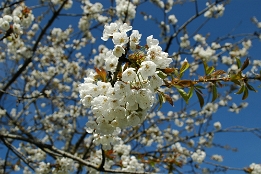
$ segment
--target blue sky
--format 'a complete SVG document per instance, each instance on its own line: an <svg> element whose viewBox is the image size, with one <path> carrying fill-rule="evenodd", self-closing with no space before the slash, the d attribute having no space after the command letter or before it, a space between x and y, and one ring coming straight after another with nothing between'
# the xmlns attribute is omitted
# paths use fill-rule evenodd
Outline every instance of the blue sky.
<svg viewBox="0 0 261 174"><path fill-rule="evenodd" d="M257 0L231 0L231 3L226 6L223 17L216 19L211 19L199 32L200 34L205 35L209 32L211 34L209 40L213 40L219 36L225 36L229 33L233 35L239 33L247 33L257 31L256 26L250 21L251 17L256 16L261 22L261 1ZM221 133L215 135L214 142L218 143L219 142L224 145L228 145L234 148L238 148L238 152L227 151L223 149L213 148L208 149L209 154L222 154L224 158L222 165L241 168L246 167L253 162L257 163L261 163L261 140L252 134L248 133ZM242 110L238 115L227 111L227 108L220 109L213 117L214 121L220 121L223 128L238 125L254 128L255 127L261 127L261 117L260 110L261 106L259 101L261 89L257 87L258 93L250 92L249 96L246 100L249 104L247 108ZM142 35L142 43L144 43L147 36L152 35L160 40L159 31L151 21L144 21L139 13L141 10L146 12L159 19L162 19L162 12L154 5L145 6L145 4L138 8L137 17L133 24L133 29L139 30ZM176 5L168 14L174 14L178 20L178 26L180 26L193 15L195 14L195 8L192 2L181 5ZM258 39L252 42L254 46L249 50L250 59L261 59L261 43ZM68 20L57 20L54 26L59 27L64 27L71 24L77 28L78 22L72 17ZM200 18L191 23L187 28L189 33L193 33L198 26L206 19L204 18ZM236 96L236 94L232 94L233 99L231 103L234 102L239 104L241 101L241 96ZM94 34L97 39L97 43L102 43L100 39L102 35L102 29ZM205 1L199 0L199 9L205 8ZM181 108L178 103L172 110L177 111ZM175 51L175 43L171 48L169 54ZM73 9L69 11L80 13L77 9ZM163 112L170 108L168 106L164 106ZM230 171L226 173L240 173L237 171ZM192 61L192 57L188 57L188 61ZM31 1L29 0L28 3L34 3L37 1ZM254 83L255 87L261 83ZM182 59L186 58L184 55ZM101 1L102 4L105 0Z"/></svg>

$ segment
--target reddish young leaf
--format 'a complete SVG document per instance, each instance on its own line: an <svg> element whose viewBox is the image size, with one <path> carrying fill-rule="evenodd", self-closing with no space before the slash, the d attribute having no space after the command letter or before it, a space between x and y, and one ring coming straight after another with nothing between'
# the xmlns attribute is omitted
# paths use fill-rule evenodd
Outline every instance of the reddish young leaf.
<svg viewBox="0 0 261 174"><path fill-rule="evenodd" d="M164 95L164 96L167 102L170 103L171 106L174 106L173 100L172 99L169 95L165 94Z"/></svg>

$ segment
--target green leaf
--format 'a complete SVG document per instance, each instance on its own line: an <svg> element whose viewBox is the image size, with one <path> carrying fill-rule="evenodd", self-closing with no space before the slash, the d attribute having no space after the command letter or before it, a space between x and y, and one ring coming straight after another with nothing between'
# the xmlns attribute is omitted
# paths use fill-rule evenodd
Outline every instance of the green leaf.
<svg viewBox="0 0 261 174"><path fill-rule="evenodd" d="M212 73L215 69L212 65L211 67L207 67L206 71L206 75L208 75Z"/></svg>
<svg viewBox="0 0 261 174"><path fill-rule="evenodd" d="M247 88L252 91L257 92L252 86L247 83L246 84Z"/></svg>
<svg viewBox="0 0 261 174"><path fill-rule="evenodd" d="M238 70L241 66L241 62L240 59L236 57L236 63L237 61Z"/></svg>
<svg viewBox="0 0 261 174"><path fill-rule="evenodd" d="M176 68L174 71L174 75L177 77L179 77L180 76L178 70Z"/></svg>
<svg viewBox="0 0 261 174"><path fill-rule="evenodd" d="M216 77L221 75L225 73L227 73L223 70L217 70L211 74L212 77Z"/></svg>
<svg viewBox="0 0 261 174"><path fill-rule="evenodd" d="M184 90L180 88L176 88L180 94L183 99L184 99L187 104L188 102L188 98L189 100L188 95Z"/></svg>
<svg viewBox="0 0 261 174"><path fill-rule="evenodd" d="M237 85L241 86L241 82L240 84L239 80L230 80L233 82Z"/></svg>
<svg viewBox="0 0 261 174"><path fill-rule="evenodd" d="M165 101L164 94L163 95L160 91L158 94L159 99L159 103L160 105L158 109L159 111L161 109L162 105Z"/></svg>
<svg viewBox="0 0 261 174"><path fill-rule="evenodd" d="M208 66L205 61L203 61L204 69L206 76L207 74L207 70Z"/></svg>
<svg viewBox="0 0 261 174"><path fill-rule="evenodd" d="M187 60L185 60L182 65L180 69L180 74L181 74L186 71L189 67L189 64Z"/></svg>
<svg viewBox="0 0 261 174"><path fill-rule="evenodd" d="M205 89L203 86L199 85L197 85L193 86L199 89Z"/></svg>
<svg viewBox="0 0 261 174"><path fill-rule="evenodd" d="M160 70L157 74L161 79L165 79L167 76L167 74L166 74L161 71Z"/></svg>
<svg viewBox="0 0 261 174"><path fill-rule="evenodd" d="M213 94L212 98L212 102L214 102L217 98L218 96L217 89L216 85L213 85L212 88L212 92Z"/></svg>
<svg viewBox="0 0 261 174"><path fill-rule="evenodd" d="M199 90L195 90L197 97L199 101L201 109L204 105L204 99L202 95L202 92Z"/></svg>
<svg viewBox="0 0 261 174"><path fill-rule="evenodd" d="M247 67L249 64L249 58L247 58L244 62L240 70L241 71L243 71L246 67L247 69Z"/></svg>
<svg viewBox="0 0 261 174"><path fill-rule="evenodd" d="M154 168L156 163L154 161L150 160L149 163L151 166L152 167Z"/></svg>
<svg viewBox="0 0 261 174"><path fill-rule="evenodd" d="M248 96L248 88L245 88L243 95L242 100L245 100Z"/></svg>
<svg viewBox="0 0 261 174"><path fill-rule="evenodd" d="M240 72L236 74L229 74L230 76L231 81L236 80L241 80L242 78L242 73Z"/></svg>
<svg viewBox="0 0 261 174"><path fill-rule="evenodd" d="M188 100L190 100L193 95L194 89L193 85L191 88L190 86L190 89L188 93Z"/></svg>
<svg viewBox="0 0 261 174"><path fill-rule="evenodd" d="M245 89L245 85L242 85L239 89L235 94L239 94L243 93Z"/></svg>

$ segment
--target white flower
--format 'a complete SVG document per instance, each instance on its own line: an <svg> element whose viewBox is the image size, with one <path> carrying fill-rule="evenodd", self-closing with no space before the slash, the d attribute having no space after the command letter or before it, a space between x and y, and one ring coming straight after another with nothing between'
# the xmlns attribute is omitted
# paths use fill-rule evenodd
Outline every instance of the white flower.
<svg viewBox="0 0 261 174"><path fill-rule="evenodd" d="M130 92L130 86L129 84L125 84L125 83L121 81L117 81L114 86L114 89L116 96L120 98L126 95L126 93Z"/></svg>
<svg viewBox="0 0 261 174"><path fill-rule="evenodd" d="M36 169L35 172L37 174L47 173L51 173L51 168L50 163L40 162L38 166L40 167Z"/></svg>
<svg viewBox="0 0 261 174"><path fill-rule="evenodd" d="M130 36L130 42L135 44L135 45L139 44L141 36L141 33L140 35L138 30L133 30L131 35Z"/></svg>
<svg viewBox="0 0 261 174"><path fill-rule="evenodd" d="M0 109L0 118L6 114L6 110L2 109Z"/></svg>
<svg viewBox="0 0 261 174"><path fill-rule="evenodd" d="M7 30L10 28L9 22L4 20L1 22L0 21L0 26L2 29L6 31Z"/></svg>
<svg viewBox="0 0 261 174"><path fill-rule="evenodd" d="M123 45L127 43L128 43L129 39L126 33L120 32L117 32L113 33L113 39L112 39L114 44L117 45Z"/></svg>
<svg viewBox="0 0 261 174"><path fill-rule="evenodd" d="M150 61L145 61L141 63L141 67L139 68L138 73L140 73L143 78L145 79L149 76L155 75L156 68L156 64L154 62Z"/></svg>
<svg viewBox="0 0 261 174"><path fill-rule="evenodd" d="M233 63L233 59L231 57L223 56L222 57L222 63L224 64L231 65Z"/></svg>
<svg viewBox="0 0 261 174"><path fill-rule="evenodd" d="M129 26L127 23L123 23L125 24L119 26L119 31L123 33L125 33L131 30L132 28L132 26Z"/></svg>
<svg viewBox="0 0 261 174"><path fill-rule="evenodd" d="M94 98L93 99L91 102L92 106L98 107L98 109L103 109L102 112L105 112L105 109L108 109L109 105L109 101L108 97L103 95L100 95Z"/></svg>
<svg viewBox="0 0 261 174"><path fill-rule="evenodd" d="M141 121L139 117L138 118L138 113L134 111L127 117L127 119L128 121L131 126L137 126L140 122Z"/></svg>
<svg viewBox="0 0 261 174"><path fill-rule="evenodd" d="M148 89L144 88L140 89L139 89L136 95L136 98L140 108L145 110L151 107L154 101L154 96L152 91Z"/></svg>
<svg viewBox="0 0 261 174"><path fill-rule="evenodd" d="M123 53L124 55L125 53L125 49L120 45L115 45L115 46L113 50L113 54L117 57L121 57Z"/></svg>
<svg viewBox="0 0 261 174"><path fill-rule="evenodd" d="M135 70L135 68L127 68L122 74L122 79L124 82L133 81L135 80L137 76Z"/></svg>
<svg viewBox="0 0 261 174"><path fill-rule="evenodd" d="M218 4L217 6L213 6L211 7L209 6L211 6L207 1L206 5L211 8L209 8L209 10L204 13L204 16L208 18L214 17L215 18L221 17L223 15L225 8L223 4Z"/></svg>
<svg viewBox="0 0 261 174"><path fill-rule="evenodd" d="M124 119L126 114L126 109L123 107L119 107L121 106L114 108L116 109L111 110L111 111L115 118L122 119Z"/></svg>
<svg viewBox="0 0 261 174"><path fill-rule="evenodd" d="M109 55L109 57L106 57L105 62L106 70L108 71L115 72L118 62L118 57L117 57L110 53L112 55ZM105 55L107 56L107 54Z"/></svg>
<svg viewBox="0 0 261 174"><path fill-rule="evenodd" d="M91 102L93 99L94 98L90 95L86 95L85 97L80 100L84 106L88 108L91 107ZM81 91L80 90L80 92L81 92Z"/></svg>
<svg viewBox="0 0 261 174"><path fill-rule="evenodd" d="M151 47L153 45L158 45L159 43L160 42L156 39L153 39L153 35L149 35L151 36L148 36L146 40L148 47Z"/></svg>
<svg viewBox="0 0 261 174"><path fill-rule="evenodd" d="M221 162L223 161L223 157L220 155L215 154L217 155L212 155L211 159L216 161Z"/></svg>
<svg viewBox="0 0 261 174"><path fill-rule="evenodd" d="M214 126L217 130L221 129L221 123L220 122L216 122L215 121Z"/></svg>
<svg viewBox="0 0 261 174"><path fill-rule="evenodd" d="M71 0L67 0L67 1L64 6L65 11L66 10L71 8L73 4L73 1Z"/></svg>
<svg viewBox="0 0 261 174"><path fill-rule="evenodd" d="M175 16L176 15L170 15L168 18L170 24L175 25L178 21Z"/></svg>
<svg viewBox="0 0 261 174"><path fill-rule="evenodd" d="M236 103L232 103L232 105L229 109L230 112L234 112L238 114L241 108L237 106L237 104Z"/></svg>
<svg viewBox="0 0 261 174"><path fill-rule="evenodd" d="M73 171L74 167L74 161L72 159L64 157L57 159L56 162L58 164L59 168L54 168L56 169L52 172L55 173L68 173Z"/></svg>
<svg viewBox="0 0 261 174"><path fill-rule="evenodd" d="M197 151L192 154L191 157L193 161L198 163L202 163L206 156L206 153L205 152L200 150L201 149L197 149Z"/></svg>
<svg viewBox="0 0 261 174"><path fill-rule="evenodd" d="M219 43L214 42L211 44L211 48L214 49L219 49L221 47Z"/></svg>
<svg viewBox="0 0 261 174"><path fill-rule="evenodd" d="M128 105L127 107L130 107L134 106L134 108L138 106L135 104L137 104L136 100L137 96L136 98L137 94L137 90L133 89L131 89L128 93L127 97ZM128 109L131 110L135 110L133 109Z"/></svg>
<svg viewBox="0 0 261 174"><path fill-rule="evenodd" d="M20 24L14 23L13 26L13 30L15 33L21 35L19 34L23 34L22 28L21 28Z"/></svg>
<svg viewBox="0 0 261 174"><path fill-rule="evenodd" d="M188 39L188 35L186 34L182 37L180 37L181 43L180 41L180 46L181 48L185 48L189 47L190 43L190 41Z"/></svg>
<svg viewBox="0 0 261 174"><path fill-rule="evenodd" d="M79 85L80 97L81 98L83 99L85 96L89 94L90 95L94 96L94 97L98 95L98 92L95 91L98 91L97 86L97 85L90 83L83 83Z"/></svg>
<svg viewBox="0 0 261 174"><path fill-rule="evenodd" d="M21 21L19 17L18 16L14 16L13 18L13 22L19 24Z"/></svg>
<svg viewBox="0 0 261 174"><path fill-rule="evenodd" d="M159 87L163 84L163 80L156 74L152 76L151 75L150 84L153 89L155 89Z"/></svg>
<svg viewBox="0 0 261 174"><path fill-rule="evenodd" d="M116 13L119 18L122 18L127 20L127 21L132 19L135 18L136 11L136 7L131 1L127 0L116 0Z"/></svg>
<svg viewBox="0 0 261 174"><path fill-rule="evenodd" d="M110 124L104 119L101 119L99 123L98 122L98 126L96 130L97 133L104 135L112 134L115 129L115 127L114 127ZM106 142L105 142L101 144L106 144ZM103 139L106 141L108 140Z"/></svg>
<svg viewBox="0 0 261 174"><path fill-rule="evenodd" d="M151 45L148 50L147 54L147 56L148 54L147 59L152 61L157 64L158 64L160 59L161 59L161 55L162 49L160 46L156 45Z"/></svg>
<svg viewBox="0 0 261 174"><path fill-rule="evenodd" d="M101 82L103 81L99 81L98 80L97 85L99 89L100 94L105 95L107 92L110 87L111 89L111 83Z"/></svg>
<svg viewBox="0 0 261 174"><path fill-rule="evenodd" d="M176 126L181 127L184 125L184 122L179 119L175 119L175 121L174 121Z"/></svg>
<svg viewBox="0 0 261 174"><path fill-rule="evenodd" d="M104 26L103 37L100 38L105 41L107 41L111 36L112 38L113 33L118 32L119 26L117 23L110 23L110 25L106 25Z"/></svg>
<svg viewBox="0 0 261 174"><path fill-rule="evenodd" d="M3 17L3 21L4 20L10 23L10 21L11 23L13 19L12 16L8 15L6 15Z"/></svg>
<svg viewBox="0 0 261 174"><path fill-rule="evenodd" d="M206 38L199 34L196 34L193 38L194 40L203 44L206 44Z"/></svg>
<svg viewBox="0 0 261 174"><path fill-rule="evenodd" d="M249 167L252 171L251 170L251 174L260 174L261 172L261 165L259 164L252 163Z"/></svg>

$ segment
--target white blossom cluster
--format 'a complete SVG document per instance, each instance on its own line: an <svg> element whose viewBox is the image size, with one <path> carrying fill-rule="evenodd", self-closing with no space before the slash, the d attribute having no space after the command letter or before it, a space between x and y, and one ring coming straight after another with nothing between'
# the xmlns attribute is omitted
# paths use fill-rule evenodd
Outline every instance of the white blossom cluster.
<svg viewBox="0 0 261 174"><path fill-rule="evenodd" d="M209 115L210 117L213 113L217 112L218 108L218 104L216 103L207 103L202 109L200 112L200 115L204 115L208 117Z"/></svg>
<svg viewBox="0 0 261 174"><path fill-rule="evenodd" d="M261 22L259 22L257 18L254 16L253 18L252 16L252 22L258 27L256 28L261 28Z"/></svg>
<svg viewBox="0 0 261 174"><path fill-rule="evenodd" d="M159 45L159 41L151 36L147 37L147 52L145 53L135 49L139 42L141 35L137 30L133 30L129 38L126 33L132 29L132 27L126 24L112 23L109 25L105 25L102 39L106 41L111 37L115 46L113 50L108 50L105 56L102 52L102 57L104 57L105 67L106 71L115 72L120 58L122 55L126 55L125 48L128 42L134 53L128 58L132 60L134 56L138 56L139 66L135 68L135 66L124 69L124 68L120 79L112 86L110 82L98 81L94 78L98 75L92 72L89 75L79 87L81 101L85 107L90 107L95 119L90 121L86 124L88 132L95 132L95 142L98 144L104 144L103 148L110 148L110 143L114 144L118 142L118 138L114 137L121 131L117 128L123 129L130 126L136 126L143 122L149 109L150 109L154 102L155 91L163 84L163 80L157 75L157 68L166 69L172 61Z"/></svg>
<svg viewBox="0 0 261 174"><path fill-rule="evenodd" d="M251 69L251 72L258 72L259 68L260 70L261 64L261 60L253 60L253 65Z"/></svg>
<svg viewBox="0 0 261 174"><path fill-rule="evenodd" d="M150 1L159 7L163 9L164 9L164 5L165 6L163 1L161 0L150 0Z"/></svg>
<svg viewBox="0 0 261 174"><path fill-rule="evenodd" d="M261 165L260 164L252 163L252 165L251 163L249 167L251 170L251 174L260 174L261 172Z"/></svg>
<svg viewBox="0 0 261 174"><path fill-rule="evenodd" d="M16 60L16 61L22 58L23 57L27 58L31 56L31 52L29 47L25 45L24 40L20 38L24 34L23 30L27 29L32 23L34 19L34 15L33 15L31 10L23 3L20 3L19 5L15 7L13 11L9 10L5 11L0 18L0 24L1 38L3 42L7 47L5 52L0 54L0 62L5 56L9 55L11 60Z"/></svg>
<svg viewBox="0 0 261 174"><path fill-rule="evenodd" d="M100 23L110 22L109 21L109 17L105 15L102 15L103 9L104 11L103 6L100 2L91 3L89 0L82 0L83 6L80 7L82 8L84 15L80 19L78 23L78 28L83 32L85 37L88 39L90 39L92 43L95 42L96 39L92 36L92 34L90 30L91 25L91 21L95 20L96 21Z"/></svg>
<svg viewBox="0 0 261 174"><path fill-rule="evenodd" d="M170 12L174 4L174 0L169 0L165 1L159 0L150 0L150 1L160 8L165 10L166 14L167 12L168 14L169 10Z"/></svg>
<svg viewBox="0 0 261 174"><path fill-rule="evenodd" d="M216 122L215 121L214 126L216 130L220 130L222 126L220 122Z"/></svg>
<svg viewBox="0 0 261 174"><path fill-rule="evenodd" d="M176 143L171 146L171 149L173 149L173 152L176 152L172 154L175 156L177 156L176 160L180 163L182 164L186 164L187 163L187 159L190 155L190 153L188 149L182 146L181 145L179 142Z"/></svg>
<svg viewBox="0 0 261 174"><path fill-rule="evenodd" d="M133 2L126 0L116 0L116 15L121 19L125 19L126 17L126 20L130 20L135 18L136 12L136 7Z"/></svg>
<svg viewBox="0 0 261 174"><path fill-rule="evenodd" d="M27 154L27 158L33 161L43 161L46 157L46 153L40 149L39 148L35 148L31 146L28 144L24 144L20 143L19 146L21 146L17 149L20 151L24 153L25 154Z"/></svg>
<svg viewBox="0 0 261 174"><path fill-rule="evenodd" d="M133 172L140 172L144 171L144 164L139 162L137 158L135 156L131 156L130 154L131 150L131 146L129 145L124 144L122 140L120 140L118 144L113 146L113 149L111 150L111 154L108 154L110 157L106 159L104 167L106 169L110 169L114 166L116 165L121 167L114 168L116 169L114 170ZM98 151L93 151L88 159L88 161L89 161L96 165L99 165L101 162L102 151L100 150L96 150ZM87 167L91 174L92 173L101 173L90 167ZM122 165L117 165L120 164Z"/></svg>
<svg viewBox="0 0 261 174"><path fill-rule="evenodd" d="M115 145L113 148L113 150L114 154L118 154L114 160L119 162L120 160L122 163L122 169L123 171L136 172L140 172L144 171L144 164L139 162L135 156L130 156L131 148L131 147L132 146L123 144L123 141L121 141L120 144Z"/></svg>
<svg viewBox="0 0 261 174"><path fill-rule="evenodd" d="M71 0L67 0L64 5L63 8L66 9L66 10L71 8L73 4L73 1ZM64 1L62 0L51 0L51 2L55 5L60 5L64 3ZM45 1L50 1L48 0L42 0Z"/></svg>
<svg viewBox="0 0 261 174"><path fill-rule="evenodd" d="M208 18L217 18L222 16L224 12L225 8L223 4L220 4L211 6L211 5L208 1L206 4L207 7L210 7L209 10L204 13L204 16Z"/></svg>
<svg viewBox="0 0 261 174"><path fill-rule="evenodd" d="M231 57L242 57L247 55L249 49L252 45L252 41L251 40L247 40L242 42L242 47L243 45L242 49L235 49L230 51L229 53Z"/></svg>
<svg viewBox="0 0 261 174"><path fill-rule="evenodd" d="M64 139L68 138L73 131L73 126L70 122L70 118L72 118L65 115L69 115L73 117L73 116L75 113L70 114L70 111L64 110L62 111L56 112L50 115L48 115L43 119L41 121L42 124L46 131L46 132L50 133L54 133L56 130L60 137L61 140ZM67 107L70 108L70 106ZM60 131L57 131L58 130Z"/></svg>
<svg viewBox="0 0 261 174"><path fill-rule="evenodd" d="M199 149L197 149L195 153L194 151L191 156L191 157L194 162L201 163L203 162L206 156L206 153L203 151Z"/></svg>
<svg viewBox="0 0 261 174"><path fill-rule="evenodd" d="M214 154L216 155L212 155L211 159L216 161L221 162L223 161L223 157L220 155Z"/></svg>
<svg viewBox="0 0 261 174"><path fill-rule="evenodd" d="M249 105L248 104L247 102L242 102L239 106L235 103L232 103L232 105L229 109L230 112L235 112L237 115L239 113L241 109L245 108Z"/></svg>
<svg viewBox="0 0 261 174"><path fill-rule="evenodd" d="M181 42L180 43L180 47L183 48L188 48L190 45L189 37L188 34L184 34L184 36L180 37Z"/></svg>
<svg viewBox="0 0 261 174"><path fill-rule="evenodd" d="M51 165L50 163L40 162L38 168L36 168L35 173L38 174L52 173L53 174L59 174L64 173L62 174L67 174L71 173L74 169L74 165L75 165L72 159L63 157L64 158L58 158L56 161L55 165ZM56 166L55 167L55 168L52 167Z"/></svg>
<svg viewBox="0 0 261 174"><path fill-rule="evenodd" d="M208 45L206 41L206 37L205 37L200 34L197 34L192 38L199 44L192 49L191 48L192 55L195 59L199 59L207 61L212 61L216 62L218 59L218 58L215 54L217 49L220 49L220 44L214 42L209 45Z"/></svg>
<svg viewBox="0 0 261 174"><path fill-rule="evenodd" d="M19 35L23 34L23 28L28 28L32 23L34 19L34 15L32 14L31 10L22 3L13 10L12 14L3 14L5 15L1 18L0 19L0 28L5 31L7 32L7 31L11 32L8 34L14 39L18 37Z"/></svg>
<svg viewBox="0 0 261 174"><path fill-rule="evenodd" d="M200 45L198 45L198 46L194 48L193 53L193 57L195 57L197 59L210 60L214 60L214 62L217 58L213 55L215 55L215 50L210 47L211 46L204 47Z"/></svg>
<svg viewBox="0 0 261 174"><path fill-rule="evenodd" d="M178 20L175 15L169 15L168 19L170 24L175 25L178 21Z"/></svg>
<svg viewBox="0 0 261 174"><path fill-rule="evenodd" d="M2 109L0 109L0 118L6 114L6 110Z"/></svg>

